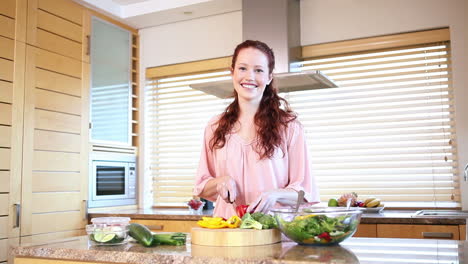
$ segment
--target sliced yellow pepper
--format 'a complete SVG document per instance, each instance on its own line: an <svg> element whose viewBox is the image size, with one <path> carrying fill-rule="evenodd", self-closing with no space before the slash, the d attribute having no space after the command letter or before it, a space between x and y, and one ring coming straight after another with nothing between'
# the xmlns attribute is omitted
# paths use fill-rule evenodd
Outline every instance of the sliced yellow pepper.
<svg viewBox="0 0 468 264"><path fill-rule="evenodd" d="M222 219L224 218L218 217L202 217L202 220L200 220L196 223L200 226L206 228L210 228L215 229L224 228L228 226L227 222Z"/></svg>
<svg viewBox="0 0 468 264"><path fill-rule="evenodd" d="M230 228L236 228L240 226L242 221L237 215L235 215L231 217L226 221L227 223L227 227Z"/></svg>
<svg viewBox="0 0 468 264"><path fill-rule="evenodd" d="M309 214L311 215L296 216L295 219L296 220L301 220L312 217L317 216L313 214Z"/></svg>

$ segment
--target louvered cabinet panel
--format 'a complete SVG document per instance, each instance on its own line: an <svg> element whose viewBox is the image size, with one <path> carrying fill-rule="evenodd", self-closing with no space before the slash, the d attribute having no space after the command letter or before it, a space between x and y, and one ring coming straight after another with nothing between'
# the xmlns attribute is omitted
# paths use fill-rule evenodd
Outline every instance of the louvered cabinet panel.
<svg viewBox="0 0 468 264"><path fill-rule="evenodd" d="M26 22L27 8L27 0L2 0L0 6L0 36L7 37L7 38L19 40L23 42L25 41Z"/></svg>
<svg viewBox="0 0 468 264"><path fill-rule="evenodd" d="M0 186L0 193L5 193L9 192L10 173L9 171L8 171L0 171L0 182L2 183ZM0 225L1 227L1 223Z"/></svg>
<svg viewBox="0 0 468 264"><path fill-rule="evenodd" d="M16 13L16 0L2 0L2 4L0 6L0 14L11 18L14 19L15 19Z"/></svg>
<svg viewBox="0 0 468 264"><path fill-rule="evenodd" d="M27 47L25 98L22 198L23 203L21 236L32 236L31 241L42 241L54 236L60 238L83 233L86 220L84 216L85 208L87 173L88 164L87 143L88 138L87 129L88 118L86 109L88 105L85 75L88 67L81 60L62 55L57 50L53 51L31 46ZM61 12L68 9L59 8L53 12ZM46 2L45 8L50 6L51 2ZM56 16L55 20L59 21L61 16Z"/></svg>
<svg viewBox="0 0 468 264"><path fill-rule="evenodd" d="M6 216L0 216L0 262L5 261L7 261L8 256L7 258L8 238L7 240L8 234L8 217ZM0 215L7 215L8 213L8 203L9 205L8 197L9 199L8 194L0 194Z"/></svg>
<svg viewBox="0 0 468 264"><path fill-rule="evenodd" d="M0 58L0 80L3 81L12 82L13 80L13 75L14 65L13 61L5 59Z"/></svg>
<svg viewBox="0 0 468 264"><path fill-rule="evenodd" d="M17 241L19 234L19 227L15 226L16 217L14 204L19 204L21 200L21 170L23 121L24 85L24 77L26 28L27 0L1 0L0 9L0 262L7 261L8 257L8 248L12 241Z"/></svg>
<svg viewBox="0 0 468 264"><path fill-rule="evenodd" d="M0 170L10 170L10 159L11 153L10 149L4 148L0 148Z"/></svg>
<svg viewBox="0 0 468 264"><path fill-rule="evenodd" d="M0 37L0 58L11 60L13 61L14 55L14 40L1 36Z"/></svg>
<svg viewBox="0 0 468 264"><path fill-rule="evenodd" d="M8 239L0 239L0 262L2 262L7 261L8 243Z"/></svg>
<svg viewBox="0 0 468 264"><path fill-rule="evenodd" d="M83 44L85 37L83 31L83 18L85 11L83 7L69 0L28 0L28 14L27 37L27 43L36 47L78 60L82 60Z"/></svg>
<svg viewBox="0 0 468 264"><path fill-rule="evenodd" d="M12 83L0 80L0 102L3 103L12 103L13 91L13 87Z"/></svg>
<svg viewBox="0 0 468 264"><path fill-rule="evenodd" d="M13 18L1 15L0 16L0 36L2 36L12 39L16 38L15 37L15 21Z"/></svg>

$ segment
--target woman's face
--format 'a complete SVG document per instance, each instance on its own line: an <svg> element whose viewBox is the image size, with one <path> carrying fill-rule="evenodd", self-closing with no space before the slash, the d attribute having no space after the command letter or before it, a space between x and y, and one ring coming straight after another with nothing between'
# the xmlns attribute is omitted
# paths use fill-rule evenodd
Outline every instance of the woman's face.
<svg viewBox="0 0 468 264"><path fill-rule="evenodd" d="M238 95L239 100L260 103L264 91L267 84L271 83L272 76L269 72L268 65L268 59L266 55L258 49L252 48L246 48L239 51L235 65L233 70L232 68L232 77L234 88Z"/></svg>

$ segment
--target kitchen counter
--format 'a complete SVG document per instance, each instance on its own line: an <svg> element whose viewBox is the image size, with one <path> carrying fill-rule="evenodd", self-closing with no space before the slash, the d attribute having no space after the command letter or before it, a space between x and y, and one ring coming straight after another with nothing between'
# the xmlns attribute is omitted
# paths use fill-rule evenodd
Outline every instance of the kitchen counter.
<svg viewBox="0 0 468 264"><path fill-rule="evenodd" d="M461 225L466 224L466 219L462 218L453 218L414 216L415 211L407 210L385 210L381 213L363 213L361 220L361 224L422 224L445 225ZM111 216L125 216L134 219L161 220L188 220L195 221L201 219L202 216L212 216L212 210L206 210L202 212L202 215L194 215L189 213L188 209L129 209L126 210L102 211L104 212L95 211L89 214L89 218Z"/></svg>
<svg viewBox="0 0 468 264"><path fill-rule="evenodd" d="M86 236L81 236L40 245L22 245L12 249L11 254L17 258L21 258L21 263L36 263L37 258L49 259L47 263L54 263L54 260L67 260L71 262L59 262L61 263L95 262L115 263L137 263L141 264L158 263L291 263L311 262L316 263L414 263L465 263L468 259L468 241L413 239L359 238L351 238L343 242L340 246L324 247L302 246L290 241L269 245L244 247L212 247L191 245L189 236L185 246L162 246L151 248L145 248L138 244L131 242L125 245L115 246L98 246L90 245Z"/></svg>

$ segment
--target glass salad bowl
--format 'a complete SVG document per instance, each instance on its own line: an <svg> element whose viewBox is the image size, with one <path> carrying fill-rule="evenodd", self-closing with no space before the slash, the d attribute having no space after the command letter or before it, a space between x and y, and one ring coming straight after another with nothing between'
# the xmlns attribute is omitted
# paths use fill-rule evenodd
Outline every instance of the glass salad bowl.
<svg viewBox="0 0 468 264"><path fill-rule="evenodd" d="M280 209L272 210L281 232L286 236L295 242L302 245L318 245L322 246L329 245L335 245L352 236L356 231L359 224L362 212L361 210L351 210L335 208L304 208L297 212L292 209Z"/></svg>
<svg viewBox="0 0 468 264"><path fill-rule="evenodd" d="M100 218L95 218L91 219L92 224L86 226L86 230L90 242L95 245L118 245L125 244L127 241L129 229L128 226L131 218L125 217L102 217Z"/></svg>

